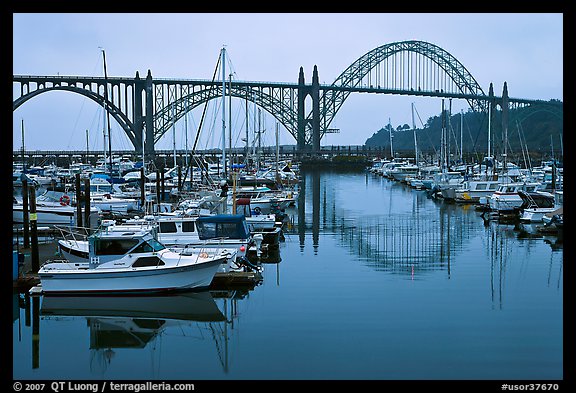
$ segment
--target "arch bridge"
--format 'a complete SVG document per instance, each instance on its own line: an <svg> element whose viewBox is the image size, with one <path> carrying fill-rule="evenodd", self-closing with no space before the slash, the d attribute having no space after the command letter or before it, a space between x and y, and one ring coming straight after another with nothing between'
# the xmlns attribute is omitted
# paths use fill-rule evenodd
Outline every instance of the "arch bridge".
<svg viewBox="0 0 576 393"><path fill-rule="evenodd" d="M481 87L466 68L453 56L436 45L421 41L404 41L386 44L372 50L360 57L329 85L319 83L318 68L314 66L311 84L306 83L302 66L299 72L298 83L285 83L269 82L167 79L153 79L150 69L144 79L136 72L135 78L121 77L38 76L13 75L13 84L19 84L19 95L13 100L13 111L37 95L53 91L67 91L88 97L106 109L124 130L136 151L144 151L147 157L154 157L154 144L181 118L188 112L224 94L252 102L270 113L296 139L298 152L319 153L321 139L325 134L338 131L330 128L331 123L347 98L352 93L372 93L465 99L473 111L487 112L489 106L495 107L499 105L506 114L510 107L545 106L562 113L562 102L509 98L505 85L502 96L495 96L491 84L489 94L485 94ZM306 98L311 98L311 108L306 108Z"/></svg>

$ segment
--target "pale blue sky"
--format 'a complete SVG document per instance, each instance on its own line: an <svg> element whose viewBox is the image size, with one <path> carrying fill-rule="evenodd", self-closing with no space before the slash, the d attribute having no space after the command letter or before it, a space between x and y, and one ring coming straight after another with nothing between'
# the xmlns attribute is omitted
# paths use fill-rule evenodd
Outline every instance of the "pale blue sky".
<svg viewBox="0 0 576 393"><path fill-rule="evenodd" d="M19 75L58 75L103 76L101 47L105 48L108 76L133 77L138 70L143 77L149 68L155 78L211 79L221 48L225 44L232 69L239 80L297 83L299 68L303 66L307 84L311 81L313 66L317 65L321 83L331 84L349 65L369 51L384 44L408 40L421 40L437 45L459 60L487 93L491 81L498 96L506 80L511 97L535 99L563 99L563 15L559 13L478 14L322 13L307 14L291 13L173 14L121 14L28 13L13 15L13 73ZM13 113L13 148L20 149L22 142L21 124L24 120L26 149L34 150L59 150L86 149L86 129L91 150L103 149L102 109L90 100L73 93L55 92L41 95L27 102ZM422 98L354 93L346 100L331 126L340 129L340 133L327 135L322 140L323 145L361 145L390 119L393 125L411 123L411 105L413 101L423 121L440 112L441 100L437 98ZM200 146L220 146L221 122L213 115L205 120ZM129 149L133 148L117 125L112 123L112 149ZM197 108L188 119L188 143L191 147L202 112ZM266 115L264 144L274 145L275 119ZM177 148L185 148L184 122L176 125ZM157 145L156 149L172 149L174 137L169 133ZM294 138L281 127L280 143L295 144ZM453 101L453 112L469 109L465 102ZM243 114L233 112L233 118L243 120Z"/></svg>

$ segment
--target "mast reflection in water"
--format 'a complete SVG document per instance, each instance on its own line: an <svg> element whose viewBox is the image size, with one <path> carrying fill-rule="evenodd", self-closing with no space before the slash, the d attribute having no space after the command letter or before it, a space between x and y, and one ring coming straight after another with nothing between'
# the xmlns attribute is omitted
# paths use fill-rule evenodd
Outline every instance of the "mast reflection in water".
<svg viewBox="0 0 576 393"><path fill-rule="evenodd" d="M363 172L303 171L296 205L285 210L289 217L279 249L265 256L262 284L248 290L211 291L215 314L206 321L161 314L170 312L166 306L158 316L124 315L120 321L130 334L120 341L117 315L109 315L113 304L95 314L87 314L88 302L77 300L75 314L48 313L49 302L43 303L38 319L28 296L20 295L14 300L19 309L13 319L14 345L13 366L14 379L179 379L194 380L263 379L494 380L503 379L558 380L563 379L563 238L539 234L522 225L485 222L472 205L449 204L428 197L425 191L416 191L403 184ZM90 348L114 351L102 358L108 362L105 372L91 370ZM107 332L91 333L97 329L108 328Z"/></svg>

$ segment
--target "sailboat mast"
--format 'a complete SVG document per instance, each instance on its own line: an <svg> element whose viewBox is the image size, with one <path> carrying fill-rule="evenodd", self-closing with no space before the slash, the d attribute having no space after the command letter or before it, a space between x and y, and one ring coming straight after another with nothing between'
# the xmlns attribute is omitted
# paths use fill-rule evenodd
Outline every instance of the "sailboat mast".
<svg viewBox="0 0 576 393"><path fill-rule="evenodd" d="M411 104L412 123L414 140L415 148L415 163L418 168L419 168L418 151L417 139L416 132L416 128L414 114L414 103Z"/></svg>
<svg viewBox="0 0 576 393"><path fill-rule="evenodd" d="M229 124L229 128L228 132L229 136L228 141L228 149L230 153L230 169L232 169L232 137L232 123L231 125L232 119L232 93L231 95L232 89L232 73L230 73L229 76L229 107L228 105L229 113L229 120L228 118Z"/></svg>
<svg viewBox="0 0 576 393"><path fill-rule="evenodd" d="M225 48L222 48L221 53L222 78L222 139L221 143L222 151L222 162L221 166L224 173L224 179L226 176L226 128L225 95L225 87L226 89L225 80Z"/></svg>
<svg viewBox="0 0 576 393"><path fill-rule="evenodd" d="M261 110L262 109L258 108L258 141L257 160L257 170L260 170L261 150L261 135L262 131L261 124Z"/></svg>
<svg viewBox="0 0 576 393"><path fill-rule="evenodd" d="M88 155L89 157L89 131L90 130L86 129L86 164L88 164L89 160Z"/></svg>
<svg viewBox="0 0 576 393"><path fill-rule="evenodd" d="M246 127L245 131L246 135L245 136L246 140L246 144L245 148L246 150L245 157L245 161L246 165L248 165L249 151L249 116L248 95L246 95L245 100L245 117Z"/></svg>
<svg viewBox="0 0 576 393"><path fill-rule="evenodd" d="M110 172L110 176L112 179L112 156L111 143L110 116L106 106L108 101L108 89L107 70L105 52L102 48L103 57L104 75L105 80L104 83L104 91L107 126L108 144L109 158Z"/></svg>
<svg viewBox="0 0 576 393"><path fill-rule="evenodd" d="M25 153L24 134L24 122L22 118L21 122L21 126L22 142L22 169L23 167L22 173L25 173L26 168L25 163Z"/></svg>
<svg viewBox="0 0 576 393"><path fill-rule="evenodd" d="M173 160L174 164L173 166L175 169L177 165L176 150L176 141L175 122L175 105L173 102L171 106L172 112L172 124L173 144Z"/></svg>
<svg viewBox="0 0 576 393"><path fill-rule="evenodd" d="M276 169L275 178L276 178L276 182L280 183L279 172L279 125L277 121L276 124L275 134L276 140L276 163L275 167Z"/></svg>
<svg viewBox="0 0 576 393"><path fill-rule="evenodd" d="M103 136L103 143L104 163L103 161L104 168L106 168L107 156L107 147L106 126L106 112L107 114L106 105L106 101L104 98L102 117L103 130L102 128Z"/></svg>
<svg viewBox="0 0 576 393"><path fill-rule="evenodd" d="M460 160L462 164L463 162L463 111L461 108L460 125Z"/></svg>
<svg viewBox="0 0 576 393"><path fill-rule="evenodd" d="M490 101L488 104L488 149L487 154L488 152L488 158L491 158L491 114L492 106Z"/></svg>
<svg viewBox="0 0 576 393"><path fill-rule="evenodd" d="M451 154L451 150L450 137L453 132L451 120L451 111L452 101L450 97L448 107L445 119L446 119L446 136L445 141L446 139L446 159L447 167L450 168L451 158L450 160Z"/></svg>
<svg viewBox="0 0 576 393"><path fill-rule="evenodd" d="M445 174L447 170L446 147L446 125L444 99L442 99L441 122L441 163L442 173Z"/></svg>
<svg viewBox="0 0 576 393"><path fill-rule="evenodd" d="M188 171L188 136L187 132L188 126L188 100L186 100L185 103L185 114L184 118L185 122L185 164ZM184 176L185 179L187 175L187 172Z"/></svg>
<svg viewBox="0 0 576 393"><path fill-rule="evenodd" d="M253 98L253 127L254 139L252 143L252 156L255 157L256 155L256 133L259 132L255 129L257 129L257 109L256 100L256 96L254 93Z"/></svg>
<svg viewBox="0 0 576 393"><path fill-rule="evenodd" d="M391 157L392 161L394 158L394 154L393 149L392 138L393 138L392 134L391 119L389 118L388 126L389 132L390 143Z"/></svg>

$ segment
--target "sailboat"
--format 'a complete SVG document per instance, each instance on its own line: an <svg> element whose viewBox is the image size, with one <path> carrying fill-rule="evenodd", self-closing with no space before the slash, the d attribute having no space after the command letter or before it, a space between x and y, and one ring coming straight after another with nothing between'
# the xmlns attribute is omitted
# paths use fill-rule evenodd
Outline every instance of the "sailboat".
<svg viewBox="0 0 576 393"><path fill-rule="evenodd" d="M444 100L442 100L442 124L440 150L440 164L441 172L435 174L432 188L432 192L436 194L440 193L445 200L454 200L454 189L463 181L463 177L460 172L454 171L450 171L449 168L447 142L447 135L446 120L447 112L444 106Z"/></svg>

